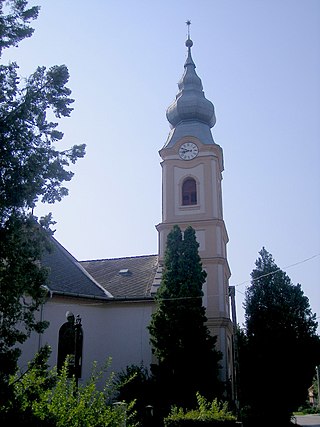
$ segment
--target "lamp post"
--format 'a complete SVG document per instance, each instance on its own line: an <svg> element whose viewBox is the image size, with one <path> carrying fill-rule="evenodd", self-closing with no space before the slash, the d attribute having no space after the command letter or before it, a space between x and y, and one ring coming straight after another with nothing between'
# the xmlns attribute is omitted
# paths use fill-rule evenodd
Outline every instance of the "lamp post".
<svg viewBox="0 0 320 427"><path fill-rule="evenodd" d="M75 338L74 349L74 373L76 380L76 385L78 388L78 380L81 376L82 364L82 352L83 334L81 320L81 316L77 315L74 325L74 334Z"/></svg>
<svg viewBox="0 0 320 427"><path fill-rule="evenodd" d="M67 321L61 327L59 331L58 354L58 370L60 371L64 364L67 357L68 357L68 378L75 376L76 381L77 386L78 384L78 380L81 376L82 366L82 358L83 336L83 332L82 328L81 319L79 315L75 318L72 312L67 311L66 315Z"/></svg>

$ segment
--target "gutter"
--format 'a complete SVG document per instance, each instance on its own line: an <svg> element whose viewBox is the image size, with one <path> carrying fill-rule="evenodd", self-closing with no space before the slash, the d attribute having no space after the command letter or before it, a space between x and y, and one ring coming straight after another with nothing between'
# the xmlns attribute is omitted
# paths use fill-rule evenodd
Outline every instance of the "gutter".
<svg viewBox="0 0 320 427"><path fill-rule="evenodd" d="M150 296L124 297L109 297L90 295L68 292L60 291L54 291L50 290L51 295L51 299L54 295L58 296L62 296L78 298L90 299L93 300L109 302L131 302L146 301L150 301L150 302L154 301L154 297Z"/></svg>

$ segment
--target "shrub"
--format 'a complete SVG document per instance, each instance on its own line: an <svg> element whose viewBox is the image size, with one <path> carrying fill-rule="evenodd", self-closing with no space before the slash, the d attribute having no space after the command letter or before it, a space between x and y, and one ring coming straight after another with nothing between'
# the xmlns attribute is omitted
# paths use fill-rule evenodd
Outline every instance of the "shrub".
<svg viewBox="0 0 320 427"><path fill-rule="evenodd" d="M164 418L164 423L165 427L177 427L179 426L190 427L198 425L205 426L219 426L217 425L232 426L236 424L236 417L229 411L227 402L222 403L215 399L210 403L199 393L196 394L198 408L191 410L185 410L181 408L173 407L168 417Z"/></svg>
<svg viewBox="0 0 320 427"><path fill-rule="evenodd" d="M58 377L55 387L45 392L38 401L33 402L32 407L34 414L42 420L50 419L54 420L57 427L116 427L125 423L125 419L127 415L127 410L122 410L118 406L112 405L112 399L113 389L112 385L113 373L106 381L103 391L97 390L97 384L102 377L103 371L97 371L97 363L94 364L91 377L86 384L77 386L75 378L68 378L67 361ZM128 411L131 412L133 404L128 404ZM110 363L108 362L106 368L107 369Z"/></svg>
<svg viewBox="0 0 320 427"><path fill-rule="evenodd" d="M49 370L46 362L49 352L47 351L42 358L36 357L35 361L31 362L27 371L21 375L17 375L11 378L11 384L13 392L13 397L4 408L0 408L0 425L10 425L40 427L118 427L125 424L129 427L134 427L133 417L134 413L134 402L115 405L113 399L115 390L113 384L114 374L107 372L111 364L110 358L101 370L97 370L97 363L93 364L91 376L87 382L78 386L75 378L68 378L68 359L59 374L56 368ZM102 391L97 386L105 375L108 375Z"/></svg>
<svg viewBox="0 0 320 427"><path fill-rule="evenodd" d="M143 424L147 415L146 411L147 405L154 405L152 386L153 385L152 380L146 367L145 368L142 363L139 365L130 365L120 372L116 373L114 379L114 384L116 389L118 401L129 402L135 401L136 422Z"/></svg>
<svg viewBox="0 0 320 427"><path fill-rule="evenodd" d="M0 408L0 425L11 425L27 427L30 426L34 427L43 426L41 427L52 425L49 420L43 421L39 420L34 414L32 410L32 402L38 400L43 393L47 390L54 387L56 380L56 375L54 371L49 371L47 362L51 351L50 346L43 346L32 361L28 365L28 369L23 373L18 371L15 375L10 376L9 385L11 392L7 397L6 401Z"/></svg>

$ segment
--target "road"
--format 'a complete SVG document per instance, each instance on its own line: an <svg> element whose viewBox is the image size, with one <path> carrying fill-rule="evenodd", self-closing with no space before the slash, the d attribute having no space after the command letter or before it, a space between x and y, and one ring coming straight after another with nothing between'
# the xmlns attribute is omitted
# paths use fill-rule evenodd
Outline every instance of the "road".
<svg viewBox="0 0 320 427"><path fill-rule="evenodd" d="M297 424L301 426L308 427L320 427L320 415L304 415L302 416L296 416Z"/></svg>

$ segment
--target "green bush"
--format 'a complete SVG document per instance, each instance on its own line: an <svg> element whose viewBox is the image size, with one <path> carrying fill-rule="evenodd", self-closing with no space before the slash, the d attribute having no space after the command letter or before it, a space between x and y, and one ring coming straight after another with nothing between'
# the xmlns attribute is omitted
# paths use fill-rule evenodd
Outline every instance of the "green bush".
<svg viewBox="0 0 320 427"><path fill-rule="evenodd" d="M133 411L134 401L127 404L114 404L114 387L113 383L114 375L106 372L110 368L111 360L108 360L104 368L98 371L96 362L93 366L90 379L84 384L77 385L75 378L68 378L68 359L60 374L56 368L48 371L45 358L41 359L40 364L38 359L31 363L27 372L19 376L12 377L11 384L13 391L13 397L4 408L0 408L0 422L5 421L5 425L13 424L26 427L117 427L125 424L129 427L136 427L133 421L134 409ZM101 383L103 375L107 375L103 390L98 389L97 384Z"/></svg>
<svg viewBox="0 0 320 427"><path fill-rule="evenodd" d="M50 346L43 346L32 361L28 365L28 369L24 372L18 372L14 375L10 376L9 383L10 394L7 395L5 400L0 407L0 425L11 425L27 427L42 427L55 426L49 420L43 421L39 420L34 414L32 410L32 402L38 400L43 393L47 390L54 387L56 383L56 374L53 370L49 371L47 362L51 351Z"/></svg>
<svg viewBox="0 0 320 427"><path fill-rule="evenodd" d="M102 375L103 371L97 371L97 366L94 364L90 380L85 384L77 386L75 378L68 378L67 362L58 377L55 387L46 391L38 401L33 402L32 407L34 414L42 420L51 419L55 421L56 427L117 427L124 424L127 416L127 409L130 413L133 404L129 404L127 408L121 408L120 406L112 405L112 374L107 380L103 391L97 390L97 384Z"/></svg>
<svg viewBox="0 0 320 427"><path fill-rule="evenodd" d="M121 371L115 374L114 383L117 394L117 399L122 402L130 402L135 401L135 409L136 415L135 419L139 424L143 424L147 415L146 408L149 405L154 406L152 386L152 380L146 367L145 368L142 363L139 365L130 365Z"/></svg>
<svg viewBox="0 0 320 427"><path fill-rule="evenodd" d="M306 415L311 414L319 414L320 412L320 411L319 407L315 406L313 406L308 402L306 402L305 405L304 405L300 407L299 408L296 414Z"/></svg>
<svg viewBox="0 0 320 427"><path fill-rule="evenodd" d="M215 399L210 403L207 399L198 393L196 394L198 407L192 410L185 410L181 408L173 407L168 417L164 418L164 423L165 427L192 427L201 426L205 427L218 426L236 426L236 417L229 411L227 402L222 403Z"/></svg>
<svg viewBox="0 0 320 427"><path fill-rule="evenodd" d="M218 420L214 420L208 421L210 420L188 419L182 419L178 420L171 420L165 421L165 427L234 427L238 426L238 425L237 421L233 421L225 420L226 421Z"/></svg>

